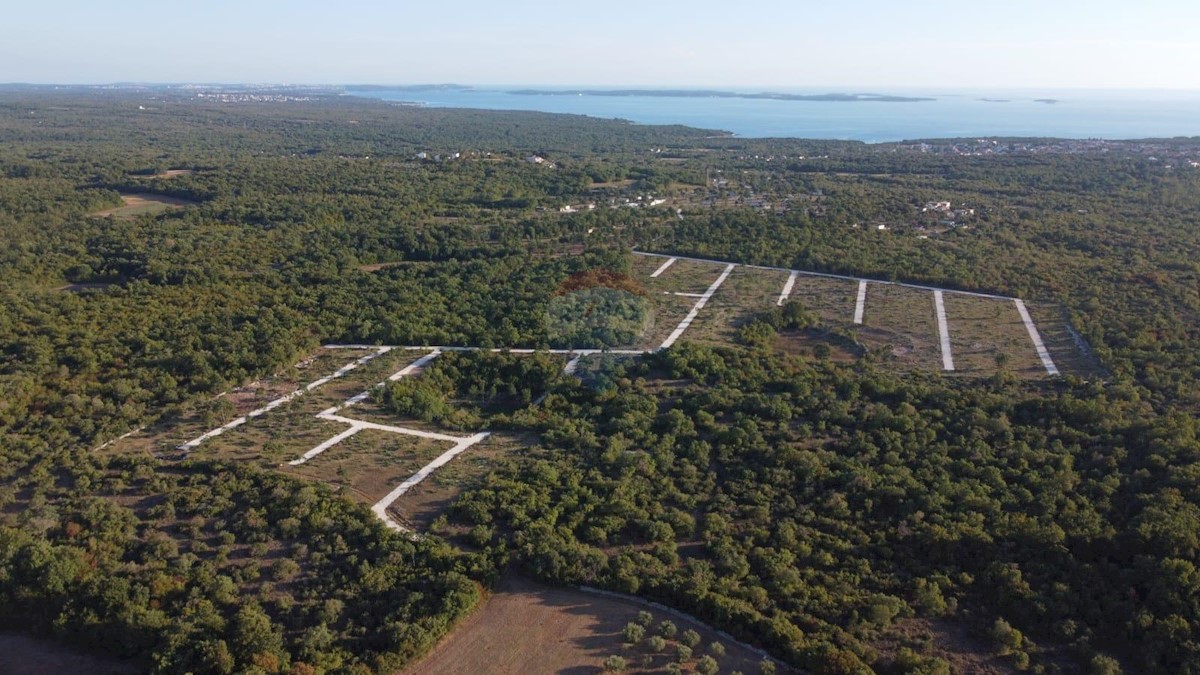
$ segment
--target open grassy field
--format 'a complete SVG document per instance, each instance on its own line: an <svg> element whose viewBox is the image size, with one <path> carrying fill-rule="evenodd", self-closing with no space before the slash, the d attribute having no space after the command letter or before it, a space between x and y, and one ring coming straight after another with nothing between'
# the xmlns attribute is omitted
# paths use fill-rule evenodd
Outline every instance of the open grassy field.
<svg viewBox="0 0 1200 675"><path fill-rule="evenodd" d="M901 370L919 369L940 371L942 367L937 326L932 292L894 285L870 284L867 293L863 325L858 330L859 340L872 350L882 350L884 361ZM848 320L853 319L854 297L852 294L846 305ZM848 282L855 295L858 288Z"/></svg>
<svg viewBox="0 0 1200 675"><path fill-rule="evenodd" d="M1083 377L1106 377L1106 372L1097 359L1080 349L1069 329L1062 308L1054 305L1038 303L1027 303L1027 308L1036 324L1040 335L1054 362L1062 374Z"/></svg>
<svg viewBox="0 0 1200 675"><path fill-rule="evenodd" d="M348 496L367 505L375 504L398 485L448 449L452 445L446 442L367 429L359 432L304 464L297 466L283 465L281 471L302 477L321 481L342 489Z"/></svg>
<svg viewBox="0 0 1200 675"><path fill-rule="evenodd" d="M895 369L944 371L934 303L934 289L867 280L862 324L854 323L861 280L796 273L786 299L798 303L819 317L823 326L800 335L780 336L779 350L849 361L859 358L865 349ZM950 349L957 375L969 376L991 375L1003 368L1022 377L1039 378L1048 375L1012 298L992 298L945 290L944 295L949 327ZM705 305L681 339L710 344L736 344L737 329L755 315L777 305L792 272L738 265ZM716 261L674 259L664 256L634 255L632 274L647 285L660 322L685 317L690 308L679 307L664 298L697 299L720 275L728 263ZM1028 306L1055 363L1064 374L1095 375L1102 374L1095 360L1082 351L1054 306ZM660 325L647 331L654 337L671 333ZM637 347L655 348L654 339L646 338ZM845 337L846 328L858 339Z"/></svg>
<svg viewBox="0 0 1200 675"><path fill-rule="evenodd" d="M638 341L629 347L636 349L656 349L673 332L688 314L697 302L696 298L659 294L648 296L650 308L650 317ZM684 339L689 337L685 332Z"/></svg>
<svg viewBox="0 0 1200 675"><path fill-rule="evenodd" d="M726 265L685 260L678 260L657 277L649 276L668 260L663 258L646 258L656 263L647 275L634 277L644 285L651 294L672 293L676 292L697 294L705 292L708 288L721 274Z"/></svg>
<svg viewBox="0 0 1200 675"><path fill-rule="evenodd" d="M1035 347L1013 301L977 297L951 293L946 293L944 298L953 356L957 371L971 375L990 375L1003 368L1023 377L1037 378L1046 376L1046 370L1037 355Z"/></svg>
<svg viewBox="0 0 1200 675"><path fill-rule="evenodd" d="M642 605L569 589L554 588L510 576L502 580L492 595L425 658L405 670L405 675L440 675L446 673L480 673L503 674L560 673L570 674L603 673L603 660L612 655L622 655L628 664L627 672L663 672L675 653L674 640L662 654L651 654L639 647L626 648L621 633L626 624L635 620ZM758 673L761 658L749 650L722 639L705 626L651 609L656 627L664 618L673 621L680 633L691 628L701 635L700 645L694 650L696 659L706 654L711 643L717 640L726 648L726 654L718 659L722 672ZM691 673L694 657L684 667Z"/></svg>
<svg viewBox="0 0 1200 675"><path fill-rule="evenodd" d="M200 459L213 459L252 462L265 467L276 467L294 459L333 436L345 430L345 425L320 419L309 411L304 409L297 400L218 436L209 439L189 453L189 457Z"/></svg>
<svg viewBox="0 0 1200 675"><path fill-rule="evenodd" d="M819 317L822 322L832 325L848 325L852 323L857 291L857 282L846 280L802 275L798 275L789 299L799 303ZM870 304L870 289L867 296Z"/></svg>
<svg viewBox="0 0 1200 675"><path fill-rule="evenodd" d="M713 344L735 344L738 329L759 314L777 306L780 293L789 276L787 272L754 269L738 266L709 301L682 339L692 341Z"/></svg>
<svg viewBox="0 0 1200 675"><path fill-rule="evenodd" d="M633 255L631 258L631 268L630 275L639 281L644 282L667 260L663 258L649 256Z"/></svg>
<svg viewBox="0 0 1200 675"><path fill-rule="evenodd" d="M120 195L125 206L109 209L89 214L95 217L112 217L120 219L128 219L143 215L152 215L184 207L195 203L188 200L162 195L158 195L146 193L132 193Z"/></svg>

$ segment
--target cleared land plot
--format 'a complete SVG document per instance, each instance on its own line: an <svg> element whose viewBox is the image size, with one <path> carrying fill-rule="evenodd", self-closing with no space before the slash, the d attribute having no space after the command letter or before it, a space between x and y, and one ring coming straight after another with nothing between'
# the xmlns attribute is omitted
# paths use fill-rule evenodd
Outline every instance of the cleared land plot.
<svg viewBox="0 0 1200 675"><path fill-rule="evenodd" d="M645 325L641 338L630 348L651 350L657 349L687 316L698 300L698 298L658 294L649 295L650 317ZM684 333L683 339L688 339L690 331Z"/></svg>
<svg viewBox="0 0 1200 675"><path fill-rule="evenodd" d="M328 350L318 350L298 364L281 372L196 405L175 416L169 417L125 439L113 443L107 450L115 452L146 452L170 455L177 453L179 446L207 432L316 380L330 375L354 360L372 353L366 350L349 350L339 353ZM269 416L301 403L317 392L310 392L263 416ZM261 417L250 420L237 429L223 432L227 434L260 421ZM215 442L219 437L210 438L206 443Z"/></svg>
<svg viewBox="0 0 1200 675"><path fill-rule="evenodd" d="M609 655L620 654L626 658L631 672L662 672L673 655L673 648L652 657L649 664L643 664L644 650L623 650L621 631L644 608L638 604L567 589L554 588L510 577L501 581L494 594L489 598L424 659L405 670L406 675L439 675L443 673L576 673L603 673L602 663ZM726 654L719 659L722 673L737 671L756 674L761 658L749 650L722 639L707 627L651 608L656 623L668 618L676 624L680 633L691 628L701 635L703 648L696 648L696 658L704 655L708 644L719 640L726 648Z"/></svg>
<svg viewBox="0 0 1200 675"><path fill-rule="evenodd" d="M110 452L147 452L169 456L177 454L179 446L270 402L325 377L360 358L373 354L374 350L329 350L321 349L289 369L196 405L180 414L165 419L106 448ZM202 450L209 445L244 456L246 437L265 438L260 431L277 425L276 418L283 416L292 421L283 423L296 431L301 430L299 418L314 416L326 408L337 405L420 357L424 352L392 350L336 379L303 394L283 405L222 434L208 439L192 452ZM284 446L284 452L302 447L307 436L293 439L285 435L275 439Z"/></svg>
<svg viewBox="0 0 1200 675"><path fill-rule="evenodd" d="M339 414L352 419L384 425L395 426L462 437L473 435L479 429L468 429L450 430L438 424L399 415L385 408L378 396L377 390L372 390L372 396L351 408L339 412ZM503 396L491 401L455 399L448 401L457 409L478 409L485 413L501 412L510 413L526 407L533 402L523 403L518 396ZM562 355L553 355L553 359L563 367L567 365L569 357ZM545 392L537 391L533 393L533 401ZM437 366L435 360L428 367ZM419 373L407 377L420 377Z"/></svg>
<svg viewBox="0 0 1200 675"><path fill-rule="evenodd" d="M968 374L993 374L1002 367L1024 377L1045 377L1047 372L1037 355L1034 345L1013 301L983 298L946 292L944 299L952 349L956 371Z"/></svg>
<svg viewBox="0 0 1200 675"><path fill-rule="evenodd" d="M859 282L854 281L802 275L797 276L789 300L798 302L820 318L822 322L834 325L851 325L853 318ZM872 292L878 285L871 285L868 289L867 305L869 310L872 298ZM782 290L783 282L777 292Z"/></svg>
<svg viewBox="0 0 1200 675"><path fill-rule="evenodd" d="M738 329L762 312L777 307L780 293L789 276L787 272L752 269L740 266L734 270L701 311L681 340L707 343L726 344L735 344Z"/></svg>
<svg viewBox="0 0 1200 675"><path fill-rule="evenodd" d="M372 389L372 396L366 400L350 408L341 410L338 414L350 419L382 425L400 427L455 436L471 436L475 431L462 431L448 430L435 424L411 418L398 415L384 408L381 402L376 399L376 391Z"/></svg>
<svg viewBox="0 0 1200 675"><path fill-rule="evenodd" d="M1032 317L1052 359L1063 375L1072 375L1080 377L1105 377L1107 373L1096 358L1087 354L1076 341L1076 337L1072 335L1061 307L1054 305L1032 303L1026 302L1027 308Z"/></svg>
<svg viewBox="0 0 1200 675"><path fill-rule="evenodd" d="M862 349L851 340L822 328L817 328L800 331L786 331L779 334L775 344L776 349L785 353L802 355L812 358L827 358L832 361L842 363L854 362L862 356Z"/></svg>
<svg viewBox="0 0 1200 675"><path fill-rule="evenodd" d="M970 673L976 675L1003 675L1015 672L1008 658L998 653L994 646L979 638L964 622L910 618L898 621L879 635L870 645L892 659L902 648L907 647L921 654L936 656L948 662L952 673Z"/></svg>
<svg viewBox="0 0 1200 675"><path fill-rule="evenodd" d="M427 531L434 520L443 513L463 491L491 471L501 457L520 452L536 444L535 438L512 433L496 433L441 468L393 502L388 509L392 517L403 526L416 531Z"/></svg>
<svg viewBox="0 0 1200 675"><path fill-rule="evenodd" d="M676 261L658 277L652 278L648 274L642 277L635 277L652 294L672 293L676 292L700 294L705 292L723 272L725 265L721 264L698 262L680 259ZM648 258L656 263L655 271L665 262L667 258Z"/></svg>
<svg viewBox="0 0 1200 675"><path fill-rule="evenodd" d="M628 188L634 185L635 181L631 178L626 180L617 180L605 182L593 182L590 187L590 189L621 189Z"/></svg>
<svg viewBox="0 0 1200 675"><path fill-rule="evenodd" d="M299 407L315 415L330 407L342 405L350 398L370 389L402 369L430 353L429 351L394 349L358 368L345 376L331 381L319 388L309 392L290 404ZM336 354L343 354L352 350L327 350Z"/></svg>
<svg viewBox="0 0 1200 675"><path fill-rule="evenodd" d="M208 440L190 452L188 456L196 458L259 462L264 466L275 467L292 460L347 428L342 424L317 418L312 412L289 406L284 406L220 435Z"/></svg>
<svg viewBox="0 0 1200 675"><path fill-rule="evenodd" d="M368 429L359 432L304 464L296 467L286 465L280 469L291 474L325 482L342 488L356 500L372 506L394 488L452 446L446 442ZM349 427L341 425L342 432Z"/></svg>
<svg viewBox="0 0 1200 675"><path fill-rule="evenodd" d="M53 289L58 292L81 293L92 291L104 291L116 284L105 282L96 282L92 283L72 283L63 285Z"/></svg>
<svg viewBox="0 0 1200 675"><path fill-rule="evenodd" d="M132 218L142 215L152 215L176 209L195 204L195 202L183 199L161 195L145 193L121 194L124 206L93 213L92 216L97 217Z"/></svg>
<svg viewBox="0 0 1200 675"><path fill-rule="evenodd" d="M637 255L631 256L631 268L630 275L639 281L643 282L651 276L667 259L657 257Z"/></svg>
<svg viewBox="0 0 1200 675"><path fill-rule="evenodd" d="M857 331L859 340L874 351L882 351L887 362L902 370L920 369L942 371L942 361L932 292L888 284L870 284L868 287L863 325ZM848 299L844 307L846 323L853 320L854 301L857 294L857 283L846 282Z"/></svg>

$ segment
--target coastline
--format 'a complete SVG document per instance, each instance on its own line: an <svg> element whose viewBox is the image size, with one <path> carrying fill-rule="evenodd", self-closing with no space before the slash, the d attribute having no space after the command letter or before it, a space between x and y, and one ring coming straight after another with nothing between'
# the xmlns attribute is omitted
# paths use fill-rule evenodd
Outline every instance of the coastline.
<svg viewBox="0 0 1200 675"><path fill-rule="evenodd" d="M1200 94L1185 92L1176 97L1088 92L938 90L866 94L847 94L784 90L780 92L693 89L473 87L462 85L420 85L397 87L344 87L343 94L423 107L521 111L581 115L603 119L624 119L640 125L682 125L697 128L727 130L734 138L782 138L882 143L934 138L1043 138L1119 140L1200 136Z"/></svg>

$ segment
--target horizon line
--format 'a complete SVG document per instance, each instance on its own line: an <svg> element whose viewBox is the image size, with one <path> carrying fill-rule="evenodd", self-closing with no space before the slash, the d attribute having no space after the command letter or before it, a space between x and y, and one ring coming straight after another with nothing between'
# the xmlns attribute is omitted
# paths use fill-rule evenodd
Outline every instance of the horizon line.
<svg viewBox="0 0 1200 675"><path fill-rule="evenodd" d="M671 90L760 89L766 91L772 89L837 89L836 93L845 93L849 90L921 90L933 93L938 90L981 91L1079 91L1200 93L1200 87L1147 87L1129 86L1103 87L1072 85L974 85L952 84L927 85L907 84L713 84L546 83L524 82L484 82L420 81L398 82L362 81L324 82L185 80L121 80L89 82L0 80L0 87L24 86L29 87L103 87L136 86L159 87L185 86L292 87L321 88L351 88L359 86L408 88L413 87L529 87L649 90Z"/></svg>

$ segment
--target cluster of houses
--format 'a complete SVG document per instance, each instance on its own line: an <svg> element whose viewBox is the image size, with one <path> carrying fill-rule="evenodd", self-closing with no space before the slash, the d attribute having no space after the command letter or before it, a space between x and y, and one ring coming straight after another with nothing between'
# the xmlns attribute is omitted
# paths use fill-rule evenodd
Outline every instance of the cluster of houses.
<svg viewBox="0 0 1200 675"><path fill-rule="evenodd" d="M608 207L612 209L621 208L632 208L655 207L663 205L667 203L667 199L654 197L653 195L646 195L633 198L622 198L619 200L615 198L611 200ZM577 213L583 211L590 211L597 208L596 203L589 203L582 205L567 205L560 207L559 212L566 214Z"/></svg>
<svg viewBox="0 0 1200 675"><path fill-rule="evenodd" d="M923 219L910 223L872 223L868 225L869 229L880 231L888 231L894 229L908 229L916 233L919 239L928 239L930 235L941 234L954 229L968 229L970 225L965 225L961 221L976 214L976 209L962 205L955 207L951 201L929 201L920 210L920 214L929 214L937 219L935 224ZM850 228L859 229L864 226L859 223L853 223Z"/></svg>
<svg viewBox="0 0 1200 675"><path fill-rule="evenodd" d="M462 152L439 153L435 153L427 151L422 151L415 154L415 159L425 161L441 162L461 159L465 156ZM553 169L556 165L543 157L536 155L530 155L524 158L524 162ZM492 158L492 153L488 152L486 153L470 152L469 155L473 157L488 158Z"/></svg>
<svg viewBox="0 0 1200 675"><path fill-rule="evenodd" d="M451 160L456 160L461 158L462 154L458 152L449 153L445 155L439 154L433 154L423 151L416 154L415 158L419 160L439 162Z"/></svg>
<svg viewBox="0 0 1200 675"><path fill-rule="evenodd" d="M948 201L940 201L936 202L928 202L922 209L922 213L929 213L940 214L950 220L961 219L967 217L974 216L976 212L974 208L967 208L964 204L958 208L953 207L952 203Z"/></svg>

